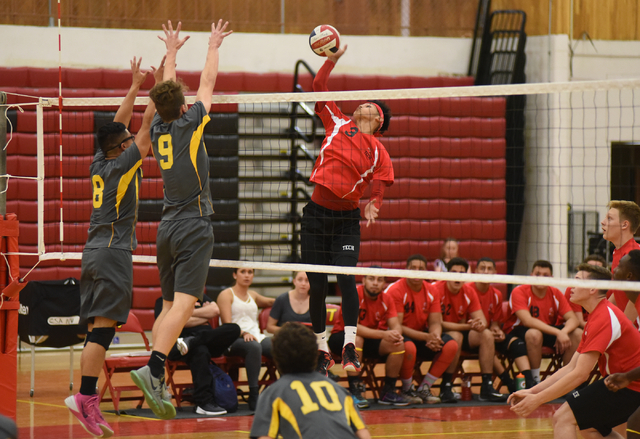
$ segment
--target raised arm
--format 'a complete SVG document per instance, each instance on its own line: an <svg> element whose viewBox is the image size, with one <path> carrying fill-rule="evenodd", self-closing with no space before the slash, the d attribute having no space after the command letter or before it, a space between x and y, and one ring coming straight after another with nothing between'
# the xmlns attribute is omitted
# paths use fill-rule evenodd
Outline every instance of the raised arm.
<svg viewBox="0 0 640 439"><path fill-rule="evenodd" d="M133 112L134 104L137 95L149 72L142 72L140 69L142 58L137 59L135 56L130 62L131 63L132 79L132 84L125 98L117 111L113 121L122 123L128 127Z"/></svg>
<svg viewBox="0 0 640 439"><path fill-rule="evenodd" d="M215 84L218 72L219 58L219 49L224 39L234 31L225 32L229 22L224 23L220 19L217 24L213 23L211 27L212 31L209 40L208 50L204 68L201 74L200 82L196 98L196 100L202 102L208 114L211 106L211 99Z"/></svg>
<svg viewBox="0 0 640 439"><path fill-rule="evenodd" d="M165 35L165 37L159 36L157 37L164 42L167 50L166 55L166 66L163 77L163 81L172 80L176 81L176 73L175 69L176 65L176 57L178 51L190 37L188 36L180 39L179 34L181 27L181 22L179 22L175 31L173 29L170 19L166 27L163 23L162 27Z"/></svg>

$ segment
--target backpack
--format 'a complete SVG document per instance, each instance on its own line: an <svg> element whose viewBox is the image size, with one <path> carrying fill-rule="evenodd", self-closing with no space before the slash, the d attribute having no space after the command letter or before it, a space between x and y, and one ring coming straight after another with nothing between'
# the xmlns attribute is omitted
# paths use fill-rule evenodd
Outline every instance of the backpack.
<svg viewBox="0 0 640 439"><path fill-rule="evenodd" d="M213 379L213 384L212 384L215 401L219 406L225 409L229 413L234 413L238 408L238 397L236 389L231 377L216 365L212 363L209 366Z"/></svg>

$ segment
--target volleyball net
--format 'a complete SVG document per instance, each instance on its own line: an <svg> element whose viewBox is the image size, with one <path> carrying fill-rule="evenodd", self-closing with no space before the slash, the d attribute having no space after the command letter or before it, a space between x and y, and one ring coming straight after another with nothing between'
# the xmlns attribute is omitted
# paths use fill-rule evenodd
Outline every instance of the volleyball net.
<svg viewBox="0 0 640 439"><path fill-rule="evenodd" d="M220 276L227 282L230 267L254 267L267 285L269 276L285 279L294 271L311 269L300 262L300 218L314 188L309 178L325 134L321 121L312 114L315 101L334 101L348 117L360 103L371 100L385 100L393 115L388 131L380 139L391 157L396 182L387 189L376 224L362 222L359 267L314 266L313 271L335 274L375 275L515 284L551 284L560 288L580 284L572 279L579 262L594 252L610 263L613 247L602 238L600 223L611 199L634 199L640 187L636 183L634 147L640 136L640 80L603 81L495 86L468 86L306 93L234 94L214 95L211 117L203 135L210 159L210 186L216 215L212 216L216 242L211 262L211 281ZM60 103L58 98L35 98L13 95L13 105L7 112L7 211L16 212L20 220L21 276L55 268L57 273L78 271L92 207L91 185L88 178L99 126L112 120L122 97L86 97L77 89ZM155 238L162 211L163 183L154 157L147 157L143 164L143 181L139 190L138 247L134 253L135 265L152 269L155 262ZM489 257L496 261L498 275L403 272L408 256L418 253L428 258L430 271L446 237L458 240L458 253L474 267L479 258ZM548 260L554 265L554 280L527 277L535 260ZM147 93L140 92L129 131L136 133L140 126ZM583 285L621 289L622 285L591 281ZM626 282L623 289L640 291L640 284ZM362 211L369 198L368 191L359 205Z"/></svg>

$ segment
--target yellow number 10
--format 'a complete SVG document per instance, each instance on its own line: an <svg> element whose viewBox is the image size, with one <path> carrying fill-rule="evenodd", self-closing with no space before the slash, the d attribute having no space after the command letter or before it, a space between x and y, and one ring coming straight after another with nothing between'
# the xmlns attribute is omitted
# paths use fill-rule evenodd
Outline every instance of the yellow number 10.
<svg viewBox="0 0 640 439"><path fill-rule="evenodd" d="M342 408L336 391L330 383L322 381L313 381L310 385L314 392L320 405L327 410L332 411L340 411ZM302 403L301 411L304 415L319 409L318 404L312 401L311 397L301 381L297 380L290 384L291 389L295 390L298 394ZM326 390L327 395L326 396L323 390Z"/></svg>
<svg viewBox="0 0 640 439"><path fill-rule="evenodd" d="M158 142L158 148L159 154L163 157L158 161L162 169L166 170L171 168L173 164L173 152L172 139L170 134L164 134L159 137Z"/></svg>

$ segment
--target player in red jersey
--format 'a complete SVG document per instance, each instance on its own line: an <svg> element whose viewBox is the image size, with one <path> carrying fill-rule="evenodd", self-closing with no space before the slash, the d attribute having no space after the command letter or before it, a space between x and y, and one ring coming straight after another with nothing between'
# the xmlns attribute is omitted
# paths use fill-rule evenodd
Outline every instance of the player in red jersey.
<svg viewBox="0 0 640 439"><path fill-rule="evenodd" d="M570 297L572 292L573 287L568 287L565 291L564 295L567 300L568 301L578 320L580 329L583 329L585 325L588 318L588 312L581 306L574 303L570 301ZM592 254L587 257L583 262L602 267L605 267L606 263L605 259L601 256L597 254ZM563 319L559 319L559 323L558 324L562 323Z"/></svg>
<svg viewBox="0 0 640 439"><path fill-rule="evenodd" d="M508 334L513 333L517 337L525 341L532 372L536 382L540 382L540 366L542 358L542 346L554 348L557 353L563 354L563 361L565 365L571 360L580 340L581 330L578 326L578 321L569 304L560 290L551 286L521 285L513 290L509 299L511 314L504 324L504 332ZM531 275L539 277L552 277L553 267L548 261L540 260L534 262ZM557 324L559 316L565 321L564 327Z"/></svg>
<svg viewBox="0 0 640 439"><path fill-rule="evenodd" d="M412 383L413 364L406 360L400 373L404 393L407 397L417 395L425 403L433 404L441 402L450 403L457 403L450 386L442 390L439 397L432 395L430 390L435 381L443 375L454 359L458 350L458 344L450 335L442 333L442 316L440 308L440 298L433 287L427 282L421 279L405 278L392 283L383 294L393 297L405 340L405 358L413 356L414 360L431 361L431 367L416 391ZM427 261L420 253L408 257L406 268L410 270L427 271ZM447 382L451 382L450 376Z"/></svg>
<svg viewBox="0 0 640 439"><path fill-rule="evenodd" d="M385 132L389 125L390 114L385 104L377 101L363 103L355 111L351 119L344 115L334 102L317 102L315 108L325 127L326 135L310 179L316 185L310 201L304 208L301 226L301 239L302 261L307 264L355 267L358 261L360 245L360 215L359 203L366 187L371 183L371 198L364 210L364 216L368 226L376 220L382 202L385 187L394 183L394 173L390 158L382 143L375 137ZM319 347L318 371L325 374L333 363L326 341L326 309L325 300L328 290L328 274L307 271L310 284L310 316ZM355 350L356 327L358 318L358 298L354 276L338 274L337 281L342 294L342 303L345 326L345 338L341 364L345 370L359 371L360 367ZM330 55L314 79L313 86L315 92L328 91L327 84L329 75L338 60L345 52L347 45L343 45L335 54Z"/></svg>
<svg viewBox="0 0 640 439"><path fill-rule="evenodd" d="M496 391L493 386L493 364L495 353L494 335L489 329L477 295L474 290L462 282L454 281L440 281L435 283L436 290L441 299L441 309L443 317L443 329L456 340L459 346L456 357L443 376L442 385L445 389L452 385L450 378L456 369L461 350L479 352L479 361L482 374L482 383L479 401L506 402L507 396ZM451 259L447 264L447 271L451 273L466 273L470 266L465 259L457 257Z"/></svg>
<svg viewBox="0 0 640 439"><path fill-rule="evenodd" d="M477 295L490 330L494 337L495 351L514 359L516 365L525 378L526 388L530 388L535 385L524 341L511 334L506 335L502 329L503 318L502 305L503 301L502 294L499 290L487 283L477 282L466 284L473 289ZM516 392L516 383L502 365L496 356L494 358L494 371L500 376L502 383L506 385L511 393ZM483 257L477 261L476 273L492 275L497 273L494 259Z"/></svg>
<svg viewBox="0 0 640 439"><path fill-rule="evenodd" d="M629 417L640 405L640 382L634 381L627 388L614 392L608 390L604 380L599 380L583 389L573 390L588 379L593 368L597 363L602 376L631 370L640 366L640 334L618 308L605 299L606 291L602 290L574 287L571 301L582 305L590 314L578 347L570 362L561 369L531 389L519 391L509 397L513 412L525 417L542 404L567 394L566 401L553 415L554 438L570 439L577 437L576 425L584 438L622 438L613 428L626 422ZM611 274L607 269L583 263L579 265L576 279L611 280Z"/></svg>
<svg viewBox="0 0 640 439"><path fill-rule="evenodd" d="M392 298L382 294L385 284L384 276L364 276L363 284L356 287L359 299L359 315L357 328L356 347L359 358L380 358L386 357L385 368L385 384L378 402L384 405L406 406L411 402L422 403L421 398L416 401L395 392L395 387L403 362L405 350L401 327L397 317L396 310ZM358 407L363 408L370 407L363 394L364 385L358 372L352 371L347 371L350 390ZM338 354L342 353L344 342L344 322L340 312L336 319L328 345L334 353Z"/></svg>
<svg viewBox="0 0 640 439"><path fill-rule="evenodd" d="M637 282L640 281L640 250L632 250L620 260L618 267L614 271L613 276L614 280L624 280ZM632 382L640 380L640 366L625 373L618 373L610 375L604 380L609 390L616 391L622 388L626 388ZM640 409L639 407L628 420L626 429L627 433L627 439L640 439ZM630 301L637 307L640 301L637 301L638 291L625 291Z"/></svg>
<svg viewBox="0 0 640 439"><path fill-rule="evenodd" d="M603 238L612 243L615 247L611 268L613 272L618 265L621 258L632 250L636 250L640 249L640 245L635 241L634 236L640 224L640 208L636 203L629 201L612 200L608 205L609 209L601 224L603 232ZM628 304L628 299L623 291L617 290L610 290L607 294L607 298L624 312L633 322L638 316L634 307Z"/></svg>

